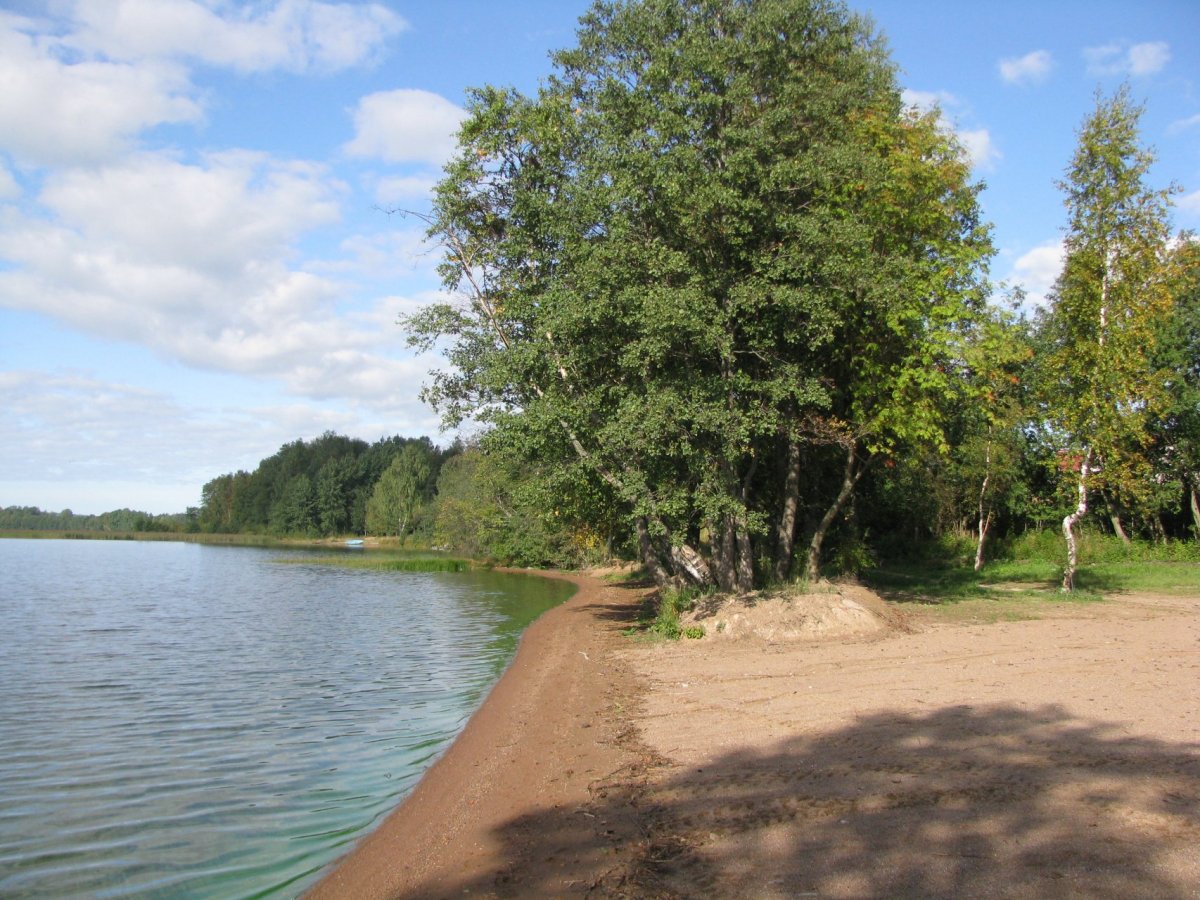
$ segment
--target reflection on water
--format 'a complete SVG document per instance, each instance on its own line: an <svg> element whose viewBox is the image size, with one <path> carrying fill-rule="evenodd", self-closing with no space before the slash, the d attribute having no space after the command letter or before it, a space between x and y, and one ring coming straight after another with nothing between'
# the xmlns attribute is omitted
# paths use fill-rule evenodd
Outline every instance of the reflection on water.
<svg viewBox="0 0 1200 900"><path fill-rule="evenodd" d="M437 574L369 571L276 562L280 551L172 543L1 540L0 562L0 896L88 896L238 897L295 895L397 802L464 723L509 659L525 624L570 593L569 585L544 579L477 572Z"/></svg>

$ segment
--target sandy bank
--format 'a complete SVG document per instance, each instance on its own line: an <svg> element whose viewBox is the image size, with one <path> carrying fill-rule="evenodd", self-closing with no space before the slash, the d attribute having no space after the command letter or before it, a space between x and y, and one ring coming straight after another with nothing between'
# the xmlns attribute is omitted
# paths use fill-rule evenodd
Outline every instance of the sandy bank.
<svg viewBox="0 0 1200 900"><path fill-rule="evenodd" d="M595 579L565 576L580 588L570 600L540 617L524 634L517 657L450 749L423 777L413 794L308 894L313 898L445 897L498 892L542 896L580 892L618 865L631 836L627 827L619 832L587 809L600 783L625 769L634 759L622 735L622 712L629 707L633 692L629 666L613 651L623 641L618 632L634 619L642 591L613 587Z"/></svg>
<svg viewBox="0 0 1200 900"><path fill-rule="evenodd" d="M676 897L1193 897L1200 890L1200 599L1123 596L1105 604L1056 606L1041 621L947 624L917 618L913 630L821 641L691 641L649 647L620 637L643 593L580 578L580 593L530 627L516 661L444 759L427 774L414 795L315 890L314 897L589 896Z"/></svg>

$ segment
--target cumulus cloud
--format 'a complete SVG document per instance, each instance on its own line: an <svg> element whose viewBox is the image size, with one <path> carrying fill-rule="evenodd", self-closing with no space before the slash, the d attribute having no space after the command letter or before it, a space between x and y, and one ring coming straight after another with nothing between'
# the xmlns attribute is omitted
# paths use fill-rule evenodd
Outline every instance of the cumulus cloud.
<svg viewBox="0 0 1200 900"><path fill-rule="evenodd" d="M316 166L278 162L259 154L231 153L212 156L201 165L186 165L163 155L143 154L98 170L69 170L48 175L39 202L48 215L41 219L9 208L0 222L0 257L11 264L0 276L0 305L42 312L87 333L138 343L195 366L245 372L276 372L292 361L348 338L321 320L340 288L328 279L288 266L294 245L304 230L337 220L338 209L332 189Z"/></svg>
<svg viewBox="0 0 1200 900"><path fill-rule="evenodd" d="M316 0L278 0L269 4L240 5L192 0L76 0L75 11L76 30L69 42L74 46L115 59L137 61L166 58L183 58L245 72L279 69L294 72L342 69L372 60L387 39L408 27L404 20L381 4L356 5L327 3Z"/></svg>
<svg viewBox="0 0 1200 900"><path fill-rule="evenodd" d="M192 81L192 68L201 64L246 72L281 70L292 72L333 71L370 62L377 57L387 40L407 27L404 20L380 4L351 5L305 0L278 0L270 4L237 5L197 0L74 0L58 23L0 12L0 146L21 163L40 166L94 164L110 160L134 148L139 135L157 125L199 122L204 116L202 93Z"/></svg>
<svg viewBox="0 0 1200 900"><path fill-rule="evenodd" d="M89 335L145 346L161 357L196 369L265 377L294 395L319 400L340 398L403 421L428 421L415 395L424 373L438 364L436 358L411 359L394 320L403 305L391 297L361 316L342 308L350 287L336 279L337 265L324 272L292 263L296 244L307 229L337 220L336 194L319 168L244 152L213 155L201 165L187 165L163 155L144 154L95 171L70 170L48 176L38 201L47 214L41 218L12 207L0 209L0 258L9 264L0 271L0 306L41 313ZM428 273L435 265L415 228L372 237L347 238L340 248L346 266L365 278Z"/></svg>
<svg viewBox="0 0 1200 900"><path fill-rule="evenodd" d="M959 98L947 91L930 92L905 89L902 93L902 99L905 104L923 113L936 112L942 127L955 134L965 151L973 167L985 171L993 170L996 163L1003 156L986 128L966 129L952 122L947 116L948 111L965 111L965 106Z"/></svg>
<svg viewBox="0 0 1200 900"><path fill-rule="evenodd" d="M1107 76L1111 75L1140 77L1156 74L1164 68L1171 58L1169 46L1166 42L1145 42L1136 44L1114 43L1097 47L1086 48L1083 52L1089 74L1095 76Z"/></svg>
<svg viewBox="0 0 1200 900"><path fill-rule="evenodd" d="M343 148L350 156L374 158L393 163L415 162L440 166L453 154L457 132L465 115L465 111L438 94L416 89L402 89L376 93L363 97L352 112L356 136Z"/></svg>
<svg viewBox="0 0 1200 900"><path fill-rule="evenodd" d="M1023 287L1030 302L1036 306L1045 305L1047 296L1061 272L1064 259L1064 249L1061 241L1053 241L1037 246L1017 258L1013 264L1012 273L1013 280Z"/></svg>
<svg viewBox="0 0 1200 900"><path fill-rule="evenodd" d="M1004 81L1011 84L1029 84L1043 81L1049 74L1054 64L1050 52L1043 50L1036 50L1018 58L1003 58L998 65L999 73Z"/></svg>
<svg viewBox="0 0 1200 900"><path fill-rule="evenodd" d="M203 116L199 103L189 95L190 85L181 69L168 64L136 66L103 60L65 61L62 46L24 31L35 27L33 21L0 14L0 99L0 148L20 162L37 165L91 163L107 159L127 150L136 134L159 124L197 121Z"/></svg>

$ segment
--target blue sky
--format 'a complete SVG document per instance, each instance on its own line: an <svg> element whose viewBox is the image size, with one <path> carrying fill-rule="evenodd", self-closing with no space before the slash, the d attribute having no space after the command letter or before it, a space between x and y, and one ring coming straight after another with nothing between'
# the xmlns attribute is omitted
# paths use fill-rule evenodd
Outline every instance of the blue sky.
<svg viewBox="0 0 1200 900"><path fill-rule="evenodd" d="M198 504L202 483L221 473L254 465L285 442L332 430L370 440L393 434L438 436L436 417L416 398L424 376L439 360L410 353L395 319L437 296L436 260L415 222L382 213L380 208L422 208L452 144L466 88L492 82L531 91L549 71L548 52L571 44L584 0L335 3L310 0L0 0L0 503L95 513L123 506L170 513ZM936 104L971 152L998 250L993 277L1024 286L1035 303L1057 275L1064 213L1056 186L1098 89L1109 95L1125 80L1145 107L1142 138L1159 153L1154 185L1178 184L1175 228L1200 229L1200 9L1192 0L992 2L866 0L851 7L870 14L887 37L910 103Z"/></svg>

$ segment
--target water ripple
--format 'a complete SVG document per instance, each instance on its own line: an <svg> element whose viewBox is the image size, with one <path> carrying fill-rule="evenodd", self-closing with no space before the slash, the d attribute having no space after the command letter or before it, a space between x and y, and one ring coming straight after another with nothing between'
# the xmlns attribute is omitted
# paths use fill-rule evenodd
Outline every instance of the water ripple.
<svg viewBox="0 0 1200 900"><path fill-rule="evenodd" d="M6 574L0 609L6 627L0 642L0 854L0 895L7 897L235 897L296 895L330 861L392 808L464 723L513 651L519 632L532 617L566 595L561 584L478 573L440 574L352 571L298 564L278 565L269 552L251 549L122 542L0 541L0 570Z"/></svg>

